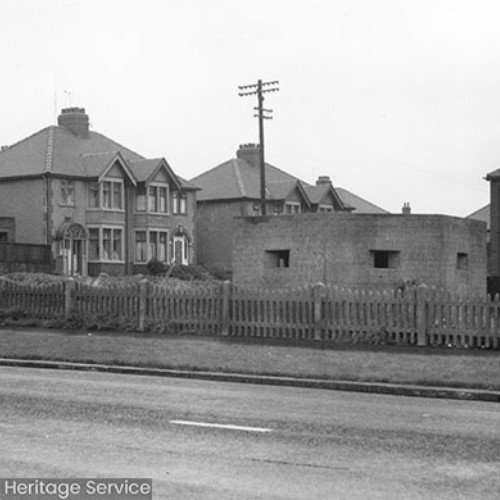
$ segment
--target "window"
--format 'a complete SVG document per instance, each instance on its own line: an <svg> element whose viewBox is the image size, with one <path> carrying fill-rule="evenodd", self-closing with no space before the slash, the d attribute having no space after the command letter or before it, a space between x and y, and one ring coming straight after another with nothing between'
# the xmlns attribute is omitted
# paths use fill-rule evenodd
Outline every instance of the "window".
<svg viewBox="0 0 500 500"><path fill-rule="evenodd" d="M100 185L96 182L92 182L89 186L88 190L89 196L89 208L99 208L100 206L99 196L100 192Z"/></svg>
<svg viewBox="0 0 500 500"><path fill-rule="evenodd" d="M372 255L373 268L395 268L399 266L400 255L400 251L375 250L369 251Z"/></svg>
<svg viewBox="0 0 500 500"><path fill-rule="evenodd" d="M111 209L112 208L111 189L111 182L103 182L102 189L103 208Z"/></svg>
<svg viewBox="0 0 500 500"><path fill-rule="evenodd" d="M469 257L467 253L463 253L459 252L458 254L457 252L457 269L460 270L467 271L469 268Z"/></svg>
<svg viewBox="0 0 500 500"><path fill-rule="evenodd" d="M168 233L165 231L149 231L149 236L150 256L162 262L167 262L167 251Z"/></svg>
<svg viewBox="0 0 500 500"><path fill-rule="evenodd" d="M135 261L139 263L145 263L152 259L156 259L162 262L167 262L168 258L168 231L156 230L141 230L135 232Z"/></svg>
<svg viewBox="0 0 500 500"><path fill-rule="evenodd" d="M187 214L187 197L186 193L181 192L177 191L174 191L172 195L173 199L173 213L176 214L183 214L183 215Z"/></svg>
<svg viewBox="0 0 500 500"><path fill-rule="evenodd" d="M297 214L301 213L301 206L299 202L286 202L285 205L285 214L289 215L293 214Z"/></svg>
<svg viewBox="0 0 500 500"><path fill-rule="evenodd" d="M112 204L112 208L115 208L120 210L123 208L122 203L122 185L123 184L114 182L113 184L112 182L113 191Z"/></svg>
<svg viewBox="0 0 500 500"><path fill-rule="evenodd" d="M149 212L156 213L168 213L168 189L166 186L150 185L148 188L148 208Z"/></svg>
<svg viewBox="0 0 500 500"><path fill-rule="evenodd" d="M101 183L91 183L89 186L89 208L102 208L110 210L122 210L124 205L124 185L121 180L113 181L108 180Z"/></svg>
<svg viewBox="0 0 500 500"><path fill-rule="evenodd" d="M93 260L95 261L99 260L99 228L89 228L89 260Z"/></svg>
<svg viewBox="0 0 500 500"><path fill-rule="evenodd" d="M116 228L104 227L102 228L89 228L89 260L94 261L123 261L123 228Z"/></svg>
<svg viewBox="0 0 500 500"><path fill-rule="evenodd" d="M318 212L321 213L330 213L334 210L332 205L322 205L320 204L318 208Z"/></svg>
<svg viewBox="0 0 500 500"><path fill-rule="evenodd" d="M288 268L289 264L290 250L265 250L265 267L270 268Z"/></svg>
<svg viewBox="0 0 500 500"><path fill-rule="evenodd" d="M135 260L138 262L147 262L147 231L136 231L135 236L136 234L136 245Z"/></svg>
<svg viewBox="0 0 500 500"><path fill-rule="evenodd" d="M135 204L136 211L146 211L147 207L146 196L146 189L143 185L143 187L138 188L137 187L135 201L136 199L136 206Z"/></svg>
<svg viewBox="0 0 500 500"><path fill-rule="evenodd" d="M74 206L75 202L75 185L74 181L68 180L61 180L60 201L62 205Z"/></svg>

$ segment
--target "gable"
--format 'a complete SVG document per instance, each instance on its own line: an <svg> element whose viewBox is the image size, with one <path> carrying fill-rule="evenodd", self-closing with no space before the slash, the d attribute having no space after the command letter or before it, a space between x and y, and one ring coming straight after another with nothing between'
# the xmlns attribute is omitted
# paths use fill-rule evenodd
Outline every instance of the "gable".
<svg viewBox="0 0 500 500"><path fill-rule="evenodd" d="M332 192L329 190L325 192L325 193L321 198L318 203L320 205L326 205L334 207L338 206L338 204L334 198Z"/></svg>
<svg viewBox="0 0 500 500"><path fill-rule="evenodd" d="M115 162L109 170L107 171L106 176L107 177L123 178L125 176L124 173L123 169L119 164L118 162Z"/></svg>
<svg viewBox="0 0 500 500"><path fill-rule="evenodd" d="M169 178L164 168L160 168L152 178L151 178L150 182L167 183L169 183Z"/></svg>
<svg viewBox="0 0 500 500"><path fill-rule="evenodd" d="M294 202L299 202L301 203L305 201L305 197L299 189L297 184L290 193L286 196L285 201Z"/></svg>

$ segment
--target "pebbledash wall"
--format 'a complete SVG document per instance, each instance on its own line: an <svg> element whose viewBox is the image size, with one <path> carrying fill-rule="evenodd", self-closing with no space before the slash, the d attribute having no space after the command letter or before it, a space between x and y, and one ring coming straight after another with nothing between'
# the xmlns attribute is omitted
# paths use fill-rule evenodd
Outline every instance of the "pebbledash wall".
<svg viewBox="0 0 500 500"><path fill-rule="evenodd" d="M485 294L487 266L486 249L486 230L483 222L441 215L335 214L304 214L289 216L236 218L233 245L233 281L238 284L272 287L294 286L319 282L355 287L387 287L410 281L431 286L438 286L468 294Z"/></svg>

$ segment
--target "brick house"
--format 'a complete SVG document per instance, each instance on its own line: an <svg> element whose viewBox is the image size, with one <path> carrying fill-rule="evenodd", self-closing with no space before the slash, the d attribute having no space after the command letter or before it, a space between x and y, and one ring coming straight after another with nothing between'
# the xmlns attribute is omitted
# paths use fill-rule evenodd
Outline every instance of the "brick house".
<svg viewBox="0 0 500 500"><path fill-rule="evenodd" d="M234 219L233 277L234 283L267 287L295 286L320 282L352 287L373 288L393 287L404 282L424 283L429 286L438 286L468 294L486 294L486 230L483 222L441 215L370 214L319 214L309 213L293 217L246 217Z"/></svg>
<svg viewBox="0 0 500 500"><path fill-rule="evenodd" d="M101 134L89 129L89 118L83 108L62 109L57 126L49 126L8 147L3 147L0 153L0 213L15 220L15 243L50 244L57 271L64 274L96 275L102 272L114 274L143 272L149 259L155 258L166 263L173 262L184 264L195 262L194 220L197 187L176 175L164 158L147 159Z"/></svg>
<svg viewBox="0 0 500 500"><path fill-rule="evenodd" d="M260 189L259 146L254 144L240 145L235 157L190 180L202 189L197 198L197 214L196 237L198 244L198 263L211 268L230 270L232 266L233 217L260 216ZM333 187L329 177L320 177L314 187L306 183L267 162L265 166L266 186L266 213L272 215L290 215L311 212L329 213L334 212L384 213L388 212L345 190Z"/></svg>

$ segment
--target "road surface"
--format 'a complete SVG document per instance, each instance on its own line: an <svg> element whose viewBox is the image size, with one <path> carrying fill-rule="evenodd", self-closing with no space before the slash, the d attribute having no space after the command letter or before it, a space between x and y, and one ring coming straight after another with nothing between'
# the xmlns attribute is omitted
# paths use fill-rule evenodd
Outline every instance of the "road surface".
<svg viewBox="0 0 500 500"><path fill-rule="evenodd" d="M152 477L155 499L393 499L500 499L500 405L495 403L467 402L268 386L97 373L0 367L0 477Z"/></svg>

